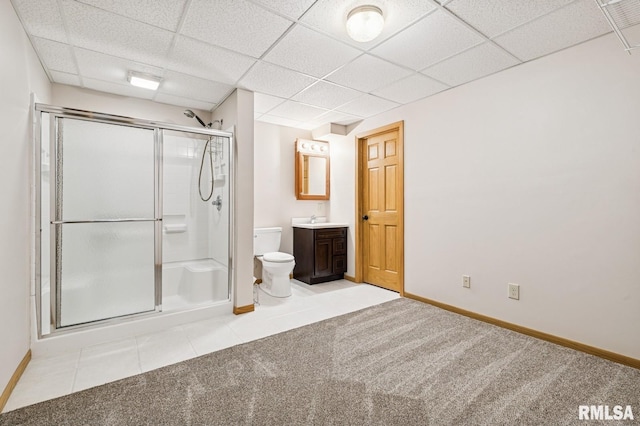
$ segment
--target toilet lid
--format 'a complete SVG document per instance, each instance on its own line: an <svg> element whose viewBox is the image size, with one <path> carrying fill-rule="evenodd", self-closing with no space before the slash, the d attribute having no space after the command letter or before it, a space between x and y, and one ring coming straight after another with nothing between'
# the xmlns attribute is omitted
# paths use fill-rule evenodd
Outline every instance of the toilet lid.
<svg viewBox="0 0 640 426"><path fill-rule="evenodd" d="M289 262L294 260L293 256L289 254L280 252L272 252L268 253L263 254L263 260L270 262L274 262L281 263Z"/></svg>

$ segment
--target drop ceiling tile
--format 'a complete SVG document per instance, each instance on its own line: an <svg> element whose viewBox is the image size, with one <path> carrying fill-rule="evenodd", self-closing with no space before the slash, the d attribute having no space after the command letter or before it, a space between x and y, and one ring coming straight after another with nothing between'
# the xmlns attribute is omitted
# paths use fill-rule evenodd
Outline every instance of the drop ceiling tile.
<svg viewBox="0 0 640 426"><path fill-rule="evenodd" d="M286 98L290 97L316 81L316 80L308 76L263 62L258 62L243 78L239 83L240 86L249 90Z"/></svg>
<svg viewBox="0 0 640 426"><path fill-rule="evenodd" d="M345 26L347 16L352 9L363 4L362 0L321 0L316 2L300 20L302 22L361 49L369 49L416 20L435 9L435 5L427 0L369 0L364 4L370 4L379 7L383 12L385 23L382 33L375 39L369 42L361 43L355 41L348 36Z"/></svg>
<svg viewBox="0 0 640 426"><path fill-rule="evenodd" d="M437 80L441 81L451 86L456 86L482 77L510 67L520 62L501 49L489 42L487 42L437 64L421 72L422 73Z"/></svg>
<svg viewBox="0 0 640 426"><path fill-rule="evenodd" d="M317 83L307 88L302 92L291 98L296 101L329 109L335 108L361 95L361 92L360 92L323 81L318 81Z"/></svg>
<svg viewBox="0 0 640 426"><path fill-rule="evenodd" d="M330 75L327 79L344 86L365 92L370 92L378 88L405 77L412 73L410 71L378 58L366 54L361 56L337 71Z"/></svg>
<svg viewBox="0 0 640 426"><path fill-rule="evenodd" d="M11 0L14 6L20 16L23 23L31 35L47 39L66 43L68 42L62 18L57 0Z"/></svg>
<svg viewBox="0 0 640 426"><path fill-rule="evenodd" d="M77 0L80 2L142 22L173 31L177 29L181 17L187 0L137 0L133 1L129 0Z"/></svg>
<svg viewBox="0 0 640 426"><path fill-rule="evenodd" d="M205 111L211 111L216 105L215 103L205 102L186 98L178 96L171 95L164 93L157 93L154 99L154 101L167 104L180 106L193 109L199 109Z"/></svg>
<svg viewBox="0 0 640 426"><path fill-rule="evenodd" d="M48 70L54 70L77 75L78 71L70 46L66 44L36 37L33 37L32 40L40 58Z"/></svg>
<svg viewBox="0 0 640 426"><path fill-rule="evenodd" d="M264 60L294 70L320 78L324 76L358 56L362 52L348 45L330 38L313 30L297 25L278 42L273 49L265 55Z"/></svg>
<svg viewBox="0 0 640 426"><path fill-rule="evenodd" d="M136 71L162 77L163 69L143 64L136 63L136 62L80 48L74 48L75 54L78 64L80 75L83 77L125 85L129 84L127 79L129 71Z"/></svg>
<svg viewBox="0 0 640 426"><path fill-rule="evenodd" d="M296 20L316 1L314 0L254 0L258 3L290 18Z"/></svg>
<svg viewBox="0 0 640 426"><path fill-rule="evenodd" d="M167 71L164 76L159 89L159 93L167 94L216 104L222 101L234 88L233 86L209 80L207 80L171 71Z"/></svg>
<svg viewBox="0 0 640 426"><path fill-rule="evenodd" d="M328 111L327 110L291 101L287 101L269 111L269 115L277 116L286 118L297 121L308 121Z"/></svg>
<svg viewBox="0 0 640 426"><path fill-rule="evenodd" d="M167 56L174 34L168 31L77 2L68 0L62 0L63 11L69 34L70 41L73 45L127 59L162 67L166 66Z"/></svg>
<svg viewBox="0 0 640 426"><path fill-rule="evenodd" d="M242 75L256 62L255 59L226 50L197 40L182 36L178 36L176 44L172 51L168 68L182 73L230 84L235 84Z"/></svg>
<svg viewBox="0 0 640 426"><path fill-rule="evenodd" d="M362 96L340 107L336 110L346 113L362 117L370 117L399 106L399 104L388 100L367 94Z"/></svg>
<svg viewBox="0 0 640 426"><path fill-rule="evenodd" d="M188 36L258 58L291 26L292 22L245 0L193 0L186 16L181 33Z"/></svg>
<svg viewBox="0 0 640 426"><path fill-rule="evenodd" d="M358 117L348 114L341 113L336 111L330 111L326 113L311 120L306 121L300 124L299 127L310 130L312 130L329 123L344 125L348 125L362 120L362 118Z"/></svg>
<svg viewBox="0 0 640 426"><path fill-rule="evenodd" d="M298 127L301 123L298 121L282 117L275 116L264 114L259 119L259 121L278 125L292 127Z"/></svg>
<svg viewBox="0 0 640 426"><path fill-rule="evenodd" d="M285 99L277 97L256 92L254 95L254 111L260 113L265 113L269 111L273 108L285 101Z"/></svg>
<svg viewBox="0 0 640 426"><path fill-rule="evenodd" d="M545 55L612 31L595 2L590 0L580 0L565 7L495 38L497 43L521 59L527 61Z"/></svg>
<svg viewBox="0 0 640 426"><path fill-rule="evenodd" d="M81 86L80 79L78 75L72 74L56 71L49 71L54 83L69 85L74 86Z"/></svg>
<svg viewBox="0 0 640 426"><path fill-rule="evenodd" d="M484 0L480 2L476 0L455 0L446 5L447 8L488 37L493 37L515 27L570 3L575 0L545 0L525 1L503 0Z"/></svg>
<svg viewBox="0 0 640 426"><path fill-rule="evenodd" d="M415 70L420 70L443 59L456 54L472 46L484 42L483 38L442 11L438 10L380 45L372 50L374 54L393 62L409 67Z"/></svg>
<svg viewBox="0 0 640 426"><path fill-rule="evenodd" d="M448 88L449 87L420 74L415 74L407 78L394 83L374 92L374 94L401 104L406 104L428 96L432 95Z"/></svg>
<svg viewBox="0 0 640 426"><path fill-rule="evenodd" d="M124 96L133 97L151 100L156 93L155 91L144 89L129 85L125 85L87 78L83 78L84 87L94 90Z"/></svg>

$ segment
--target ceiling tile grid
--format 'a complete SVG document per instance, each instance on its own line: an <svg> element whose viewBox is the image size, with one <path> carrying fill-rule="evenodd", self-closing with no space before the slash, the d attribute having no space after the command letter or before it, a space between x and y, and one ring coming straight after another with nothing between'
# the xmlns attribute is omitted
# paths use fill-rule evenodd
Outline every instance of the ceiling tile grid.
<svg viewBox="0 0 640 426"><path fill-rule="evenodd" d="M54 82L60 84L75 86L80 86L81 82L79 76L76 74L72 74L56 71L50 70L50 74Z"/></svg>
<svg viewBox="0 0 640 426"><path fill-rule="evenodd" d="M447 8L488 37L493 37L529 21L546 14L576 0L543 0L525 1L503 0L484 0L480 2L476 0L454 0L446 5Z"/></svg>
<svg viewBox="0 0 640 426"><path fill-rule="evenodd" d="M292 22L245 0L192 0L191 4L185 18L181 33L194 38L257 58L261 57L285 32L291 26Z"/></svg>
<svg viewBox="0 0 640 426"><path fill-rule="evenodd" d="M438 10L372 50L372 53L390 61L406 66L416 71L424 68L447 57L454 55L472 46L479 44L485 39L442 11Z"/></svg>
<svg viewBox="0 0 640 426"><path fill-rule="evenodd" d="M299 21L302 23L308 25L363 50L367 50L404 28L408 25L435 9L436 5L428 0L368 0L364 2L360 0L318 0ZM380 37L365 43L356 42L347 35L345 25L348 14L354 8L364 4L376 6L382 10L385 18L385 25Z"/></svg>
<svg viewBox="0 0 640 426"><path fill-rule="evenodd" d="M316 81L314 78L277 66L262 62L258 62L239 82L239 86L249 90L262 93L285 98L289 98Z"/></svg>
<svg viewBox="0 0 640 426"><path fill-rule="evenodd" d="M415 74L402 80L397 81L381 89L375 91L372 93L386 99L402 104L406 104L445 90L450 87L421 74Z"/></svg>
<svg viewBox="0 0 640 426"><path fill-rule="evenodd" d="M294 20L298 20L301 16L316 0L253 0L254 3L259 4L287 17Z"/></svg>
<svg viewBox="0 0 640 426"><path fill-rule="evenodd" d="M57 0L12 0L14 7L18 13L29 35L47 39L67 43L68 41L62 18Z"/></svg>
<svg viewBox="0 0 640 426"><path fill-rule="evenodd" d="M230 85L218 82L203 79L171 71L166 71L158 92L192 99L200 101L206 101L217 104L223 100L233 91L234 87Z"/></svg>
<svg viewBox="0 0 640 426"><path fill-rule="evenodd" d="M365 94L360 97L352 101L337 108L337 111L363 117L368 117L376 115L399 106L400 104L378 97L367 94Z"/></svg>
<svg viewBox="0 0 640 426"><path fill-rule="evenodd" d="M318 81L318 82L310 86L292 98L293 100L312 105L316 105L328 109L333 109L350 101L361 95L362 93L355 90L343 87L324 81Z"/></svg>
<svg viewBox="0 0 640 426"><path fill-rule="evenodd" d="M162 67L167 64L167 55L173 39L173 33L165 30L83 4L68 0L62 0L63 14L69 34L69 40L73 45L118 57L124 58Z"/></svg>
<svg viewBox="0 0 640 426"><path fill-rule="evenodd" d="M329 111L309 121L300 123L299 127L309 130L315 129L325 124L329 123L333 123L343 125L348 125L362 120L362 118L348 114L343 113L336 111Z"/></svg>
<svg viewBox="0 0 640 426"><path fill-rule="evenodd" d="M422 73L451 86L456 86L494 73L520 63L519 61L500 48L489 42L474 47L464 52L443 61L422 71Z"/></svg>
<svg viewBox="0 0 640 426"><path fill-rule="evenodd" d="M51 71L59 71L72 74L77 74L78 71L71 47L67 44L41 38L34 37L33 40L35 48L40 58L44 63L47 68Z"/></svg>
<svg viewBox="0 0 640 426"><path fill-rule="evenodd" d="M264 60L290 69L320 78L350 61L362 53L360 51L344 43L335 40L310 29L300 26L296 26L282 38L277 45L265 55Z"/></svg>
<svg viewBox="0 0 640 426"><path fill-rule="evenodd" d="M234 84L255 64L256 60L252 58L193 39L183 36L178 36L175 45L170 54L169 69L205 79L213 80L229 84Z"/></svg>
<svg viewBox="0 0 640 426"><path fill-rule="evenodd" d="M607 33L611 30L595 2L591 0L579 0L562 8L495 38L497 43L524 61L528 61Z"/></svg>
<svg viewBox="0 0 640 426"><path fill-rule="evenodd" d="M128 85L127 79L129 70L156 75L162 75L162 68L155 67L133 61L80 48L74 48L75 54L78 64L79 71L83 77Z"/></svg>
<svg viewBox="0 0 640 426"><path fill-rule="evenodd" d="M256 92L254 95L254 111L261 114L265 113L284 102L285 99L277 97Z"/></svg>
<svg viewBox="0 0 640 426"><path fill-rule="evenodd" d="M137 0L133 1L129 0L77 0L77 1L114 13L148 24L172 31L176 31L182 15L187 0Z"/></svg>
<svg viewBox="0 0 640 426"><path fill-rule="evenodd" d="M412 73L412 72L404 68L368 54L364 54L342 68L327 77L329 81L367 93L404 77Z"/></svg>
<svg viewBox="0 0 640 426"><path fill-rule="evenodd" d="M270 110L269 115L284 117L299 121L307 121L319 116L327 112L327 110L304 104L292 101L285 101L285 102Z"/></svg>
<svg viewBox="0 0 640 426"><path fill-rule="evenodd" d="M237 87L254 91L256 119L277 124L310 129L330 122L348 124L543 56L609 32L610 28L593 0L482 0L274 0L11 0L18 15L47 73L53 82L192 108L212 110ZM358 43L348 37L345 27L346 17L353 8L363 4L377 5L385 15L385 26L380 37L366 43ZM128 85L129 71L147 72L164 78L157 93Z"/></svg>

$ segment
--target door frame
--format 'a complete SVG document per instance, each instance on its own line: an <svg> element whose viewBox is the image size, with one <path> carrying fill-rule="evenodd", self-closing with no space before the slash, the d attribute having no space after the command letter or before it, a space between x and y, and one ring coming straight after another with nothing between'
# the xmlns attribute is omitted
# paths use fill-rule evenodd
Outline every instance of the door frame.
<svg viewBox="0 0 640 426"><path fill-rule="evenodd" d="M404 296L404 185L404 121L402 120L355 135L356 149L355 206L355 282L362 283L364 278L364 234L362 222L363 210L363 202L364 161L366 158L366 140L371 137L394 130L398 132L398 155L399 159L398 166L400 170L398 184L398 190L402 195L398 215L402 242L399 262L400 296Z"/></svg>

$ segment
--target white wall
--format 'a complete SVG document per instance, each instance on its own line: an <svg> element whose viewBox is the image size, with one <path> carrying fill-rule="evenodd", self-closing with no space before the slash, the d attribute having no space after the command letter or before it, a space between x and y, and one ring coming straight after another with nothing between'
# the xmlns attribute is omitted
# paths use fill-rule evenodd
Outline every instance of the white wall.
<svg viewBox="0 0 640 426"><path fill-rule="evenodd" d="M234 158L235 176L234 225L234 280L235 284L234 299L234 307L241 307L253 305L253 249L254 195L253 166L254 160L253 93L242 89L238 89L212 112L212 120L223 120L223 130L235 130Z"/></svg>
<svg viewBox="0 0 640 426"><path fill-rule="evenodd" d="M626 54L613 34L583 44L451 90L364 121L355 131L331 148L349 146L349 151L332 163L345 172L331 179L342 179L344 192L332 193L332 211L353 223L355 134L397 121L405 119L405 288L407 292L548 333L640 359L640 283L640 77L640 56ZM507 299L507 282L520 283L520 301ZM471 275L471 289L461 288L462 274ZM354 262L349 262L349 275L353 274Z"/></svg>
<svg viewBox="0 0 640 426"><path fill-rule="evenodd" d="M9 1L2 1L0 5L0 50L2 57L0 64L0 126L0 191L2 198L0 205L0 267L0 346L0 393L4 390L11 376L28 350L30 343L30 320L29 301L30 279L30 257L33 226L31 216L32 155L33 155L31 134L30 93L34 92L40 101L47 102L50 98L50 84Z"/></svg>
<svg viewBox="0 0 640 426"><path fill-rule="evenodd" d="M196 120L185 116L182 112L186 109L183 107L159 103L144 99L123 96L72 86L52 84L53 105L58 106L131 117L195 127L199 126ZM191 108L194 112L204 120L209 116L209 112Z"/></svg>
<svg viewBox="0 0 640 426"><path fill-rule="evenodd" d="M312 139L310 131L255 121L255 141L254 145L255 155L254 165L255 169L254 184L255 189L254 222L255 227L269 227L278 226L283 228L280 252L293 253L293 232L290 221L294 217L308 217L312 215L323 216L329 214L327 201L297 200L295 194L295 142L297 138Z"/></svg>

